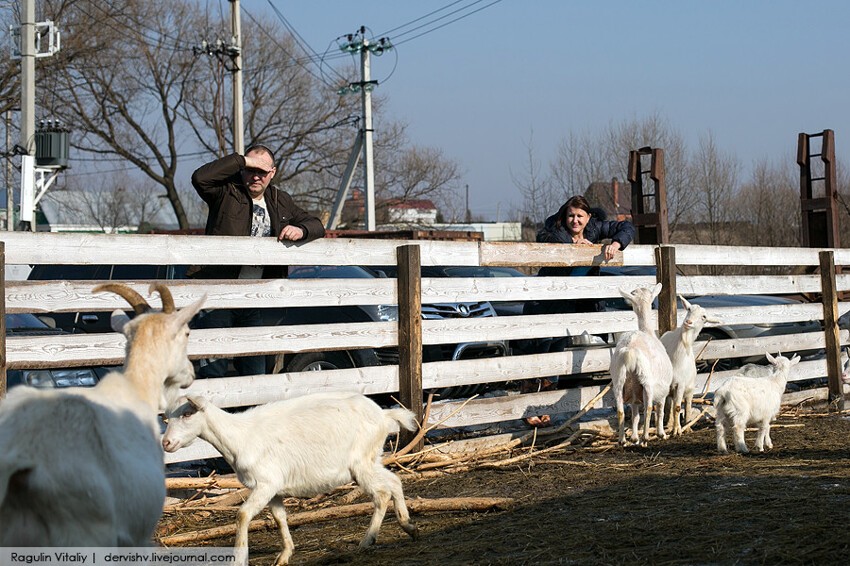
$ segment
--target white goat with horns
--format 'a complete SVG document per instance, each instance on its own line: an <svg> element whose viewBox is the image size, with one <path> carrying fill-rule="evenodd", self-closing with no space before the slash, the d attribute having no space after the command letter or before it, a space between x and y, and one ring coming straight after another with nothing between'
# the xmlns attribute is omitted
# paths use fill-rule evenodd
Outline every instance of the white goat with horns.
<svg viewBox="0 0 850 566"><path fill-rule="evenodd" d="M158 412L167 409L167 400L179 397L173 390L190 386L195 376L187 356L188 322L199 310L206 297L176 312L171 294L165 286L156 282L150 289L158 291L163 303L163 312L151 312L148 304L136 291L122 284L112 283L95 287L93 292L112 291L128 301L137 315L133 320L120 310L112 313L112 328L126 336L126 358L123 370L110 372L94 387L57 390L40 390L24 386L14 387L0 403L0 547L51 546L148 546L160 516L165 496L163 453L160 445Z"/></svg>
<svg viewBox="0 0 850 566"><path fill-rule="evenodd" d="M258 406L240 413L230 414L199 397L189 397L186 403L170 415L162 443L166 451L173 452L200 437L214 446L234 469L238 478L251 492L239 510L237 521L236 550L248 549L248 523L267 503L280 530L283 549L274 564L287 564L294 550L294 544L288 528L283 501L286 496L311 497L354 480L373 500L375 508L369 528L359 546L365 547L374 543L391 498L397 519L403 530L415 539L418 535L417 527L410 521L399 478L381 464L381 455L387 435L401 426L410 431L417 425L412 411L401 408L383 410L369 398L357 393L318 393Z"/></svg>
<svg viewBox="0 0 850 566"><path fill-rule="evenodd" d="M687 311L681 325L675 329L665 333L660 338L672 363L673 377L670 391L671 407L668 424L671 428L671 432L675 437L682 434L682 424L680 420L683 401L685 422L689 422L692 408L692 403L697 373L695 356L693 350L694 342L706 323L721 323L719 319L709 316L701 306L689 303L685 298L680 296L680 300Z"/></svg>

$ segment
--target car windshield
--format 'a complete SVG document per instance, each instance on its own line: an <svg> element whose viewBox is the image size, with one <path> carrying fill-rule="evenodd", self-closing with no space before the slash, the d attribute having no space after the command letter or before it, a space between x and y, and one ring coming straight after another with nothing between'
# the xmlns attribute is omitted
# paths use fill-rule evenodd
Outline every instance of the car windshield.
<svg viewBox="0 0 850 566"><path fill-rule="evenodd" d="M31 330L36 329L47 329L51 328L31 313L20 313L18 314L8 314L5 316L5 320L7 332L10 331Z"/></svg>

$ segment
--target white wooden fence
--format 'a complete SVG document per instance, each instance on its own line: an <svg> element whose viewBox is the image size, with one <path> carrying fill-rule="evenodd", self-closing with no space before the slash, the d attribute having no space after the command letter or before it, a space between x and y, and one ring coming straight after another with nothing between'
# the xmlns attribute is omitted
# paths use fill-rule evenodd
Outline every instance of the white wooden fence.
<svg viewBox="0 0 850 566"><path fill-rule="evenodd" d="M599 246L564 246L547 244L349 239L324 239L301 245L280 243L273 240L230 237L29 233L11 232L0 235L4 248L4 265L71 264L373 265L396 264L400 247L418 246L421 265L497 266L590 265L599 262ZM710 265L752 266L753 275L719 276L680 276L666 281L685 297L709 294L822 294L825 279L829 297L850 289L850 275L829 276L812 272L828 256L835 266L850 265L850 250L837 250L671 245L677 267ZM168 281L178 308L208 294L205 308L333 306L399 304L398 279L301 280L249 281ZM399 325L392 322L192 330L188 354L193 358L399 346ZM702 353L705 359L745 357L770 353L827 348L827 358L798 364L789 378L793 381L828 376L837 380L838 345L849 342L846 330L838 334L834 322L850 303L823 303L712 310L726 325L828 320L824 332L752 339L711 341ZM338 370L197 380L189 391L207 396L223 407L253 405L320 391L347 390L373 394L399 391L399 365ZM421 278L421 303L481 301L516 301L619 297L619 288L655 284L655 277ZM421 342L433 344L538 338L556 336L621 332L637 328L633 312L608 312L421 321ZM610 349L592 349L496 358L422 363L421 383L424 389L608 370ZM120 334L6 337L1 362L4 369L116 364L123 362L124 340ZM4 281L5 313L93 312L127 308L124 300L110 293L92 294L92 281ZM599 386L473 400L441 426L452 427L507 421L535 413L574 413L598 394ZM633 245L609 264L655 266L659 250L652 246ZM168 456L169 463L216 455L211 447L200 444ZM796 266L801 275L759 275L757 266ZM458 400L435 405L430 418L437 423L456 409ZM156 298L148 294L149 281L127 282L155 305ZM715 374L709 388L714 389L725 375ZM597 406L611 406L605 398Z"/></svg>

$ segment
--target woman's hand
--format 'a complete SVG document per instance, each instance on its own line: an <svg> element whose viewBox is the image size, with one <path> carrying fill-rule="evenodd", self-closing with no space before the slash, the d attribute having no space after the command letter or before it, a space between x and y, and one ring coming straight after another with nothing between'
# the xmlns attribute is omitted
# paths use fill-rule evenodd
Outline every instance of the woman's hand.
<svg viewBox="0 0 850 566"><path fill-rule="evenodd" d="M604 257L606 261L610 260L614 258L615 254L621 247L619 242L614 241L608 244L603 247L603 251Z"/></svg>

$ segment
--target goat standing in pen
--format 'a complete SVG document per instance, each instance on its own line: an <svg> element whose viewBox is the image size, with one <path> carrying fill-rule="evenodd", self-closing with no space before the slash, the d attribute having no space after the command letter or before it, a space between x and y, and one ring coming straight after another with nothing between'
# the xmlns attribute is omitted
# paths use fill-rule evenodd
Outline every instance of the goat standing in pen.
<svg viewBox="0 0 850 566"><path fill-rule="evenodd" d="M294 544L288 528L283 500L287 496L312 497L354 480L373 500L375 508L369 528L359 546L366 547L374 543L391 498L399 525L415 540L419 530L410 520L399 478L383 466L381 458L387 435L401 427L412 431L416 425L414 413L402 408L383 410L369 398L357 393L318 393L258 406L240 413L231 414L198 397L189 397L186 403L171 414L161 443L166 451L173 452L200 437L218 450L235 471L238 479L252 491L238 511L236 549L248 549L248 524L267 504L280 530L283 549L275 565L287 564L294 550Z"/></svg>
<svg viewBox="0 0 850 566"><path fill-rule="evenodd" d="M139 293L120 283L96 286L93 292L112 291L128 301L137 315L133 320L119 310L111 316L113 329L127 336L124 370L109 372L95 387L43 390L22 386L14 387L0 403L0 546L150 546L153 531L161 515L165 494L163 454L160 447L158 413L180 395L174 391L190 386L194 378L193 366L187 357L188 322L199 310L205 298L176 312L170 292L161 284L152 285L162 298L163 312L153 312Z"/></svg>
<svg viewBox="0 0 850 566"><path fill-rule="evenodd" d="M769 449L773 447L770 435L770 423L780 411L781 400L791 368L799 362L800 358L796 354L791 360L781 355L774 358L768 352L766 356L771 365L770 372L767 376L736 375L717 389L714 394L714 402L716 413L716 436L718 452L728 453L725 436L727 428L731 427L734 433L736 451L743 453L749 452L744 437L746 427L751 424L759 425L755 448L762 453L765 446Z"/></svg>
<svg viewBox="0 0 850 566"><path fill-rule="evenodd" d="M627 333L620 337L612 354L610 369L612 388L617 410L620 444L626 445L624 403L630 404L632 416L632 442L639 443L638 429L640 417L639 408L643 405L644 415L643 444L648 443L650 419L654 406L656 413L657 435L663 439L667 438L664 428L664 405L670 390L672 379L672 363L652 326L652 303L663 287L659 282L652 289L640 287L630 292L620 290L621 295L633 309L638 319L638 330Z"/></svg>
<svg viewBox="0 0 850 566"><path fill-rule="evenodd" d="M664 333L660 339L672 363L672 382L670 390L671 405L668 425L671 429L671 433L675 436L682 435L682 425L680 417L684 400L684 413L685 423L689 422L692 408L692 403L697 373L693 345L706 323L717 323L721 321L709 316L701 306L689 303L683 296L679 298L687 311L681 325L675 329Z"/></svg>

